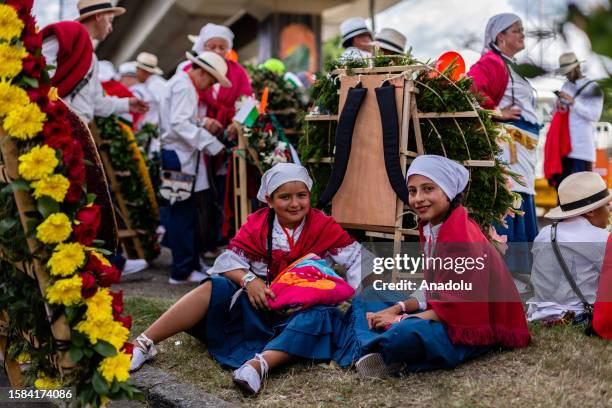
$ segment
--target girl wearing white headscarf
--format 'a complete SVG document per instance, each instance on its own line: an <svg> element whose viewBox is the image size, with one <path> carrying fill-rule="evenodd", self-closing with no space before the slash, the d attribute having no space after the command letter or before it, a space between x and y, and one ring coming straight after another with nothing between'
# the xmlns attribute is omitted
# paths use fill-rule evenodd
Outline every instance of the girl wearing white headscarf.
<svg viewBox="0 0 612 408"><path fill-rule="evenodd" d="M500 345L507 347L526 347L530 338L520 298L500 255L489 242L461 204L462 193L469 181L469 172L460 164L441 156L425 155L415 158L408 171L409 205L419 216L425 280L417 288L425 292L426 303L419 302L415 297L406 298L399 292L378 292L376 297L357 296L353 302L352 335L360 353L367 353L356 362L357 371L364 377L382 377L398 372L402 367L417 372L442 368L452 368L467 360L478 356ZM463 262L469 259L480 264L469 267ZM435 259L442 259L445 264L437 266ZM460 281L464 287L455 288ZM453 262L447 267L450 258ZM453 289L445 288L450 284Z"/></svg>
<svg viewBox="0 0 612 408"><path fill-rule="evenodd" d="M333 360L342 351L330 346L336 343L332 328L342 326L342 314L337 308L329 306L317 306L295 313L288 317L269 310L267 298L275 298L268 285L276 275L296 260L312 252L330 264L335 263L345 266L348 284L356 288L361 283L361 245L353 240L332 218L310 207L310 192L312 181L305 167L292 163L282 163L274 166L263 175L257 198L267 206L252 214L208 272L213 276L185 296L136 339L131 369L136 369L156 354L154 344L184 330L207 344L208 351L221 365L238 368L234 373L234 381L250 393L258 392L263 377L268 370L298 357L314 360Z"/></svg>
<svg viewBox="0 0 612 408"><path fill-rule="evenodd" d="M508 217L505 221L509 228L496 227L499 234L508 236L508 242L532 242L537 234L538 229L534 198L535 192L535 179L536 147L538 142L540 125L535 105L535 91L527 79L516 72L514 56L525 48L523 26L519 16L508 12L491 17L486 25L484 44L481 58L471 68L468 74L474 81L474 90L482 95L485 99L482 104L483 108L496 110L499 119L512 141L504 144L502 160L507 163L510 170L520 176L523 184L511 180L511 190L521 194L523 216ZM530 263L511 265L517 272L529 273Z"/></svg>

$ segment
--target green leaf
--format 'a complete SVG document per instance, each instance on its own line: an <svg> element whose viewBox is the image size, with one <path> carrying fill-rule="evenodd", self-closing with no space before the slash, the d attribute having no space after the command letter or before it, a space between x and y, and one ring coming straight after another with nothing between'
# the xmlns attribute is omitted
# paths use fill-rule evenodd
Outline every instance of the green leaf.
<svg viewBox="0 0 612 408"><path fill-rule="evenodd" d="M98 371L95 371L92 378L92 384L94 389L97 394L103 395L107 394L109 390L108 387L106 380L100 375Z"/></svg>
<svg viewBox="0 0 612 408"><path fill-rule="evenodd" d="M37 79L29 77L24 75L22 78L23 82L24 82L29 86L33 88L37 88L39 87L39 83Z"/></svg>
<svg viewBox="0 0 612 408"><path fill-rule="evenodd" d="M28 191L30 188L28 182L22 179L18 179L11 182L10 185L13 191Z"/></svg>
<svg viewBox="0 0 612 408"><path fill-rule="evenodd" d="M75 363L77 363L83 358L84 354L81 348L70 348L69 353L70 359Z"/></svg>
<svg viewBox="0 0 612 408"><path fill-rule="evenodd" d="M0 235L4 234L17 225L18 221L17 219L13 218L7 218L0 220Z"/></svg>
<svg viewBox="0 0 612 408"><path fill-rule="evenodd" d="M88 193L86 197L87 197L87 204L89 204L94 203L94 202L97 197L97 195L93 193Z"/></svg>
<svg viewBox="0 0 612 408"><path fill-rule="evenodd" d="M105 357L111 357L116 355L117 351L114 346L107 342L102 340L98 340L98 341L94 346L94 350L99 354Z"/></svg>
<svg viewBox="0 0 612 408"><path fill-rule="evenodd" d="M103 248L96 248L96 251L99 252L104 255L109 256L113 254L112 252Z"/></svg>
<svg viewBox="0 0 612 408"><path fill-rule="evenodd" d="M521 75L526 78L533 78L544 75L547 71L541 67L534 64L523 63L521 64L512 64L512 68L517 74Z"/></svg>
<svg viewBox="0 0 612 408"><path fill-rule="evenodd" d="M87 358L91 358L93 356L94 352L92 349L87 347L88 348L84 348L83 351L85 355Z"/></svg>
<svg viewBox="0 0 612 408"><path fill-rule="evenodd" d="M77 331L73 330L71 333L71 340L72 344L76 347L81 348L85 346L86 339L84 335ZM71 311L72 311L71 307L66 309L67 315Z"/></svg>
<svg viewBox="0 0 612 408"><path fill-rule="evenodd" d="M98 239L94 239L96 240L93 240L93 245L98 246L103 246L105 244L105 240Z"/></svg>
<svg viewBox="0 0 612 408"><path fill-rule="evenodd" d="M58 202L48 196L44 196L37 200L37 208L43 217L43 218L47 218L50 214L56 213L60 211L60 207Z"/></svg>

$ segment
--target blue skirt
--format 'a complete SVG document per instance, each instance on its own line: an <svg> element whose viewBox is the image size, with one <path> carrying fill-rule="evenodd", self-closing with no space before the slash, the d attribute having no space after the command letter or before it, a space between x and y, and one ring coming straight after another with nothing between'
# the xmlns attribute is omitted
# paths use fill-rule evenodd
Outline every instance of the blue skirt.
<svg viewBox="0 0 612 408"><path fill-rule="evenodd" d="M344 321L345 317L341 311L335 307L318 306L286 316L270 311L260 311L253 308L248 299L246 293L242 293L230 310L231 298L240 287L227 278L219 276L211 278L212 286L211 298L208 311L205 317L187 332L205 343L211 356L223 366L234 368L239 367L255 355L265 350L277 350L286 352L295 356L313 360L335 360L341 358L343 347L348 343L345 339Z"/></svg>
<svg viewBox="0 0 612 408"><path fill-rule="evenodd" d="M370 330L365 316L366 312L377 312L395 304L397 301L405 299L405 295L393 292L382 292L374 294L370 293L357 296L354 300L351 308L347 313L348 317L346 329L351 333L345 337L350 338L352 342L353 355L364 355L368 353L377 352L382 354L384 360L387 364L400 363L405 363L407 371L418 372L446 368L453 368L465 361L479 356L492 349L492 346L471 346L452 343L443 324L432 320L425 320L417 318L409 318L392 325L390 329L384 331ZM339 361L340 366L349 365L347 361Z"/></svg>

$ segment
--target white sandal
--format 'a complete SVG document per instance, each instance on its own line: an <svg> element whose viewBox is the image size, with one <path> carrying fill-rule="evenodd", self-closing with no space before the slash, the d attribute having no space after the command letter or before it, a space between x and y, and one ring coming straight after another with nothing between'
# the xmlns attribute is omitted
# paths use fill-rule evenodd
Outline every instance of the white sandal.
<svg viewBox="0 0 612 408"><path fill-rule="evenodd" d="M263 378L267 375L268 369L268 364L262 354L256 353L254 358L248 361L256 360L259 362L261 369L261 373L247 362L233 372L233 381L245 391L251 394L255 394L259 392Z"/></svg>
<svg viewBox="0 0 612 408"><path fill-rule="evenodd" d="M153 341L147 337L144 333L143 333L138 336L134 342L133 354L131 359L130 372L136 371L142 367L146 361L153 359L157 352L156 348Z"/></svg>

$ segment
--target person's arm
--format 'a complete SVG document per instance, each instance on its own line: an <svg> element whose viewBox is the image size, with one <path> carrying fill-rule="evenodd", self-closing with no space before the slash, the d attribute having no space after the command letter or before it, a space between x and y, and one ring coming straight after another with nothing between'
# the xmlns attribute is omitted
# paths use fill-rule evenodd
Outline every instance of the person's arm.
<svg viewBox="0 0 612 408"><path fill-rule="evenodd" d="M384 329L390 325L398 322L408 316L414 316L419 317L416 315L405 314L417 311L420 307L419 302L415 297L411 297L401 302L403 305L399 302L387 308L375 313L366 313L366 317L369 329Z"/></svg>
<svg viewBox="0 0 612 408"><path fill-rule="evenodd" d="M200 151L204 151L213 156L222 151L225 146L203 127L199 127L194 121L192 115L192 107L194 103L197 103L197 96L191 95L190 90L180 87L171 91L172 93L170 107L170 125L172 132L180 136L182 142L187 148Z"/></svg>
<svg viewBox="0 0 612 408"><path fill-rule="evenodd" d="M603 108L603 93L597 84L590 84L574 101L573 105L571 107L571 111L585 119L591 122L596 122L600 119Z"/></svg>
<svg viewBox="0 0 612 408"><path fill-rule="evenodd" d="M119 98L111 96L105 96L104 91L99 80L97 62L93 62L96 66L90 80L90 85L92 88L93 96L94 100L93 101L94 115L101 117L108 117L114 114L118 114L129 113L130 109L129 98Z"/></svg>

